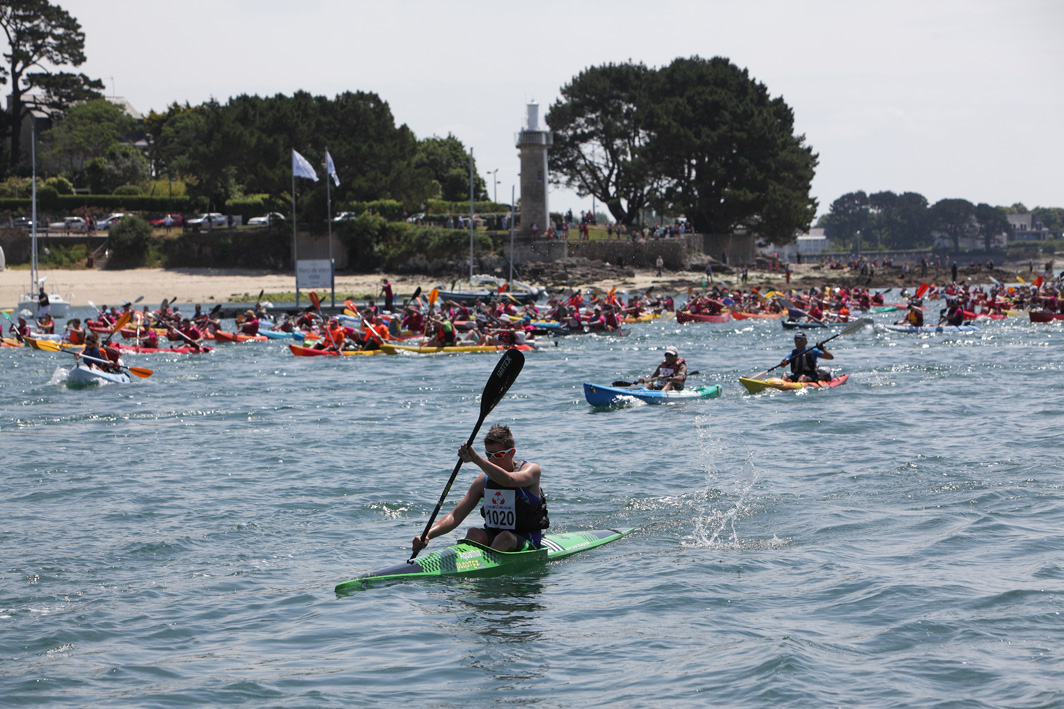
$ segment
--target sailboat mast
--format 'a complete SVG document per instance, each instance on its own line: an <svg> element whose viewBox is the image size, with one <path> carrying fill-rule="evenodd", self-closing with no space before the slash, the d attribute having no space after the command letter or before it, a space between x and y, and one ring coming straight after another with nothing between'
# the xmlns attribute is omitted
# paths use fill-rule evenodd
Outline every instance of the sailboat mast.
<svg viewBox="0 0 1064 709"><path fill-rule="evenodd" d="M35 297L37 293L37 272L38 268L37 255L37 217L36 184L35 139L35 118L31 112L30 116L31 120L31 147L32 181L31 232L32 249L31 266L31 287L29 292L31 299Z"/></svg>

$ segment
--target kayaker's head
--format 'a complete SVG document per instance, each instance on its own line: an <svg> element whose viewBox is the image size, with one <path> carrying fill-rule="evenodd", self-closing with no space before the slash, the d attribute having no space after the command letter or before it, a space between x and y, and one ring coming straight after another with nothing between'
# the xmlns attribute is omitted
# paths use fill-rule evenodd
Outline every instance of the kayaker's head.
<svg viewBox="0 0 1064 709"><path fill-rule="evenodd" d="M86 337L86 341L85 343L87 347L97 346L99 342L99 335L95 332L91 331Z"/></svg>
<svg viewBox="0 0 1064 709"><path fill-rule="evenodd" d="M665 350L664 354L667 359L672 359L678 357L678 351L677 347L673 346L668 346Z"/></svg>
<svg viewBox="0 0 1064 709"><path fill-rule="evenodd" d="M252 319L254 318L254 314L253 310L248 310L247 309L244 315L245 319Z"/></svg>
<svg viewBox="0 0 1064 709"><path fill-rule="evenodd" d="M494 424L485 436L484 440L485 452L490 460L503 460L509 455L513 455L516 449L512 433L507 426L500 424Z"/></svg>
<svg viewBox="0 0 1064 709"><path fill-rule="evenodd" d="M794 335L794 339L795 345L799 347L804 347L807 342L807 337L804 333L800 332Z"/></svg>

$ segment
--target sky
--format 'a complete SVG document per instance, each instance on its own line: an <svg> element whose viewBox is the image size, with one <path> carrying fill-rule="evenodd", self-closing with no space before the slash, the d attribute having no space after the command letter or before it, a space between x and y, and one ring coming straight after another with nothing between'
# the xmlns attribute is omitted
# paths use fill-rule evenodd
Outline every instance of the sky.
<svg viewBox="0 0 1064 709"><path fill-rule="evenodd" d="M374 92L390 105L396 124L405 124L420 138L453 134L472 150L490 195L505 203L519 186L515 134L524 127L527 103L539 103L541 120L569 81L588 67L631 61L661 68L679 57L726 57L794 109L795 129L820 157L811 191L824 215L836 198L853 191L919 192L931 202L955 197L999 206L1064 207L1064 3L1059 0L698 0L536 2L389 0L54 0L80 21L86 36L86 62L78 70L105 82L107 94L125 97L139 112L163 111L173 102L197 104L244 94L266 96L304 91L331 98L345 91ZM588 210L593 202L559 186L548 196L551 211Z"/></svg>

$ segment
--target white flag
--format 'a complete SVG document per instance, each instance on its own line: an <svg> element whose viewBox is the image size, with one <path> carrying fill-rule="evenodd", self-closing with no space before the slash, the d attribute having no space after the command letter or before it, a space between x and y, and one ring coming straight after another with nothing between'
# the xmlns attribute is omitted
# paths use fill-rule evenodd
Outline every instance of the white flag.
<svg viewBox="0 0 1064 709"><path fill-rule="evenodd" d="M333 160L327 149L326 150L325 154L326 160L326 166L327 176L332 177L336 187L339 187L340 183Z"/></svg>
<svg viewBox="0 0 1064 709"><path fill-rule="evenodd" d="M293 149L292 152L292 169L294 177L301 177L318 181L318 177L312 166L303 156Z"/></svg>

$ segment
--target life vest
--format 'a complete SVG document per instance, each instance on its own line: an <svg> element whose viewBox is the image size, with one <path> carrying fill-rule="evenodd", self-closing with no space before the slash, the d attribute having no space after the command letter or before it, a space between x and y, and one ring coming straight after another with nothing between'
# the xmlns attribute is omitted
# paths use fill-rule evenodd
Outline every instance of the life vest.
<svg viewBox="0 0 1064 709"><path fill-rule="evenodd" d="M334 345L338 349L342 349L345 339L343 328L336 326L325 329L325 339L329 341L330 346Z"/></svg>
<svg viewBox="0 0 1064 709"><path fill-rule="evenodd" d="M794 349L789 357L790 361L790 368L792 375L796 378L804 375L815 380L818 378L817 371L816 358L813 353L815 348L806 351Z"/></svg>
<svg viewBox="0 0 1064 709"><path fill-rule="evenodd" d="M254 318L243 321L241 328L241 333L253 336L258 335L259 325L259 320Z"/></svg>
<svg viewBox="0 0 1064 709"><path fill-rule="evenodd" d="M677 358L673 364L673 366L669 366L668 360L663 361L659 366L659 374L662 378L676 376L681 366L685 364L685 360L681 358Z"/></svg>
<svg viewBox="0 0 1064 709"><path fill-rule="evenodd" d="M444 320L436 324L436 339L444 346L454 346L456 342L455 330L453 323L449 320Z"/></svg>
<svg viewBox="0 0 1064 709"><path fill-rule="evenodd" d="M68 334L68 341L72 344L76 345L80 345L84 344L84 333L78 331L70 330Z"/></svg>
<svg viewBox="0 0 1064 709"><path fill-rule="evenodd" d="M508 530L528 537L538 548L540 544L541 531L548 528L550 524L548 515L546 495L537 498L528 488L506 488L493 481L489 476L485 475L484 503L481 508L481 513L485 520L485 528L493 530ZM520 470L528 462L523 460L514 470Z"/></svg>
<svg viewBox="0 0 1064 709"><path fill-rule="evenodd" d="M387 330L383 325L377 326L367 323L363 323L363 333L365 341L364 349L379 349L384 340L388 337Z"/></svg>

